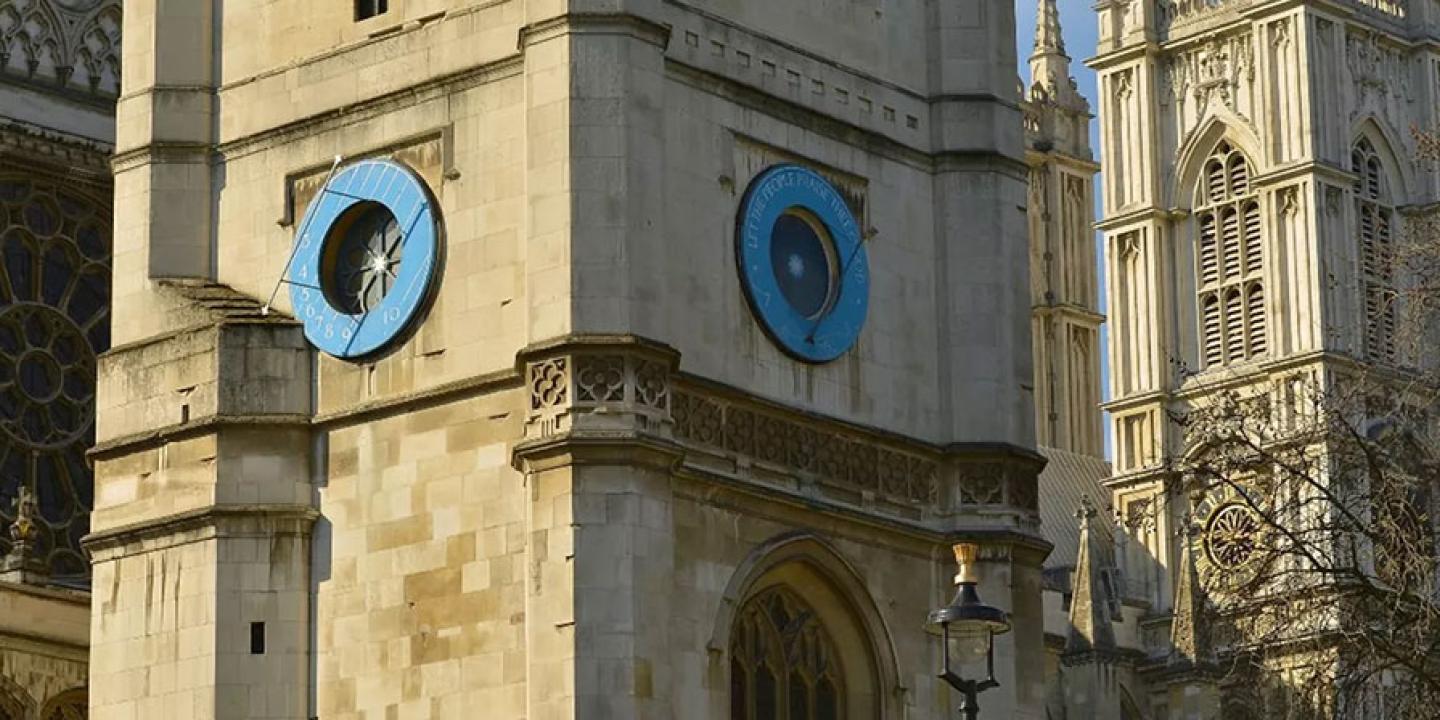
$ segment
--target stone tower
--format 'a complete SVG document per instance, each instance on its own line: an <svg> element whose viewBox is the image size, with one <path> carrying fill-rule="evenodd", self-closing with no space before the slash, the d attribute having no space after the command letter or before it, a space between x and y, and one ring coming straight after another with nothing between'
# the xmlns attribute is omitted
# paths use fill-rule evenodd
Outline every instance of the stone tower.
<svg viewBox="0 0 1440 720"><path fill-rule="evenodd" d="M83 539L89 533L94 480L87 454L95 439L96 358L109 349L113 198L109 160L115 141L115 109L119 88L122 12L121 0L11 0L0 3L0 609L0 716L17 720L82 717L87 706L90 568Z"/></svg>
<svg viewBox="0 0 1440 720"><path fill-rule="evenodd" d="M1042 447L1099 457L1104 453L1101 419L1100 326L1105 320L1099 309L1098 271L1095 256L1093 178L1098 169L1090 145L1090 107L1075 85L1063 39L1056 0L1039 1L1036 34L1030 61L1031 83L1025 105L1026 157L1030 170L1030 250L1037 438Z"/></svg>
<svg viewBox="0 0 1440 720"><path fill-rule="evenodd" d="M920 628L928 611L949 601L950 543L980 541L984 600L1013 613L1015 630L997 641L998 687L983 696L987 716L1043 718L1041 562L1049 546L1039 537L1025 211L1026 171L1009 0L894 4L880 0L698 3L645 0L279 0L263 3L132 0L126 3L126 57L116 156L115 343L101 367L94 552L93 718L453 718L674 718L899 717L940 720L959 702L935 681L939 642Z"/></svg>
<svg viewBox="0 0 1440 720"><path fill-rule="evenodd" d="M1294 3L1253 0L1146 2L1100 1L1100 46L1092 65L1099 75L1105 233L1115 474L1110 481L1125 537L1122 565L1129 594L1146 598L1155 612L1188 618L1199 599L1190 564L1213 571L1201 536L1193 553L1187 547L1187 524L1206 526L1214 515L1234 509L1224 501L1192 506L1164 465L1194 448L1167 419L1220 391L1268 397L1277 409L1295 401L1284 389L1300 381L1325 386L1342 367L1389 367L1397 363L1393 308L1384 301L1390 280L1373 271L1375 256L1398 237L1405 210L1437 200L1436 176L1417 171L1410 128L1436 126L1437 55L1423 44L1440 35L1440 18L1433 3L1375 0ZM1151 705L1160 717L1215 717L1167 698L1162 688L1152 688ZM1153 657L1174 657L1159 638L1187 633L1156 633L1144 651Z"/></svg>

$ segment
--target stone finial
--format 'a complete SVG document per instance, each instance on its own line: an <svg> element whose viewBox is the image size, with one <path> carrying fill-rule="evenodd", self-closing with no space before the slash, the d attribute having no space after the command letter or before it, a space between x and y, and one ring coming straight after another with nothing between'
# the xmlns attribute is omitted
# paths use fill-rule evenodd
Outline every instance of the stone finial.
<svg viewBox="0 0 1440 720"><path fill-rule="evenodd" d="M10 552L0 562L0 580L32 584L45 584L49 578L48 569L44 561L34 555L34 543L38 534L38 505L33 489L22 484L14 503L16 517L9 529L12 545Z"/></svg>
<svg viewBox="0 0 1440 720"><path fill-rule="evenodd" d="M1116 647L1110 610L1100 564L1103 555L1100 551L1099 540L1091 522L1098 512L1087 496L1083 498L1075 516L1080 520L1080 538L1078 555L1072 581L1072 597L1070 609L1070 630L1065 649L1066 655L1113 651Z"/></svg>

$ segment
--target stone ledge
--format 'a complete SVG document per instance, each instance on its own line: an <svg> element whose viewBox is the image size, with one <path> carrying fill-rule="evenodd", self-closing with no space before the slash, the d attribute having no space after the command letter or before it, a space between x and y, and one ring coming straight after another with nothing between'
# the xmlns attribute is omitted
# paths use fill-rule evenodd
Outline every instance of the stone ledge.
<svg viewBox="0 0 1440 720"><path fill-rule="evenodd" d="M82 539L82 546L92 554L92 564L221 537L272 537L278 535L309 535L313 523L321 516L314 507L293 505L232 505L204 508L114 528L88 535ZM270 524L270 528L260 528L261 524Z"/></svg>
<svg viewBox="0 0 1440 720"><path fill-rule="evenodd" d="M522 472L541 472L562 467L590 465L635 466L670 472L677 467L684 455L683 449L672 441L644 433L620 431L609 433L591 431L558 435L521 443L513 449L512 462L516 470Z"/></svg>
<svg viewBox="0 0 1440 720"><path fill-rule="evenodd" d="M571 34L615 34L628 35L646 42L663 50L668 45L672 28L634 14L616 13L569 13L550 18L522 27L519 32L517 47L522 51L530 45Z"/></svg>
<svg viewBox="0 0 1440 720"><path fill-rule="evenodd" d="M212 415L147 431L114 438L98 444L87 452L87 456L93 460L108 460L140 451L152 449L174 442L186 440L208 434L216 434L226 428L283 428L308 427L311 423L309 416L294 414L277 414L273 415Z"/></svg>

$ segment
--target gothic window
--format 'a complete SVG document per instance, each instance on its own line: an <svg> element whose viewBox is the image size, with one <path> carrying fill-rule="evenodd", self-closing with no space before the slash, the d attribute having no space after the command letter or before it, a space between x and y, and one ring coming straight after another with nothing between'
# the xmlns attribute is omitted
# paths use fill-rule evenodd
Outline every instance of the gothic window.
<svg viewBox="0 0 1440 720"><path fill-rule="evenodd" d="M7 528L14 519L20 486L31 488L38 505L37 532L30 544L35 558L45 562L55 578L83 581L90 569L79 541L89 530L88 515L92 505L93 476L85 454L94 441L96 355L109 347L110 213L104 205L30 175L0 175L0 331L0 522ZM0 532L0 553L9 553L9 533Z"/></svg>
<svg viewBox="0 0 1440 720"><path fill-rule="evenodd" d="M0 689L0 720L25 720L27 716L25 705L4 689Z"/></svg>
<svg viewBox="0 0 1440 720"><path fill-rule="evenodd" d="M840 657L831 638L814 610L798 596L782 586L775 586L757 595L746 604L738 616L731 635L731 720L838 720L845 716L845 686Z"/></svg>
<svg viewBox="0 0 1440 720"><path fill-rule="evenodd" d="M1267 352L1266 302L1263 276L1264 258L1262 219L1258 197L1251 184L1252 168L1244 155L1228 143L1220 143L1204 166L1196 213L1198 228L1196 269L1201 355L1205 367L1217 367L1262 356Z"/></svg>
<svg viewBox="0 0 1440 720"><path fill-rule="evenodd" d="M64 692L48 701L40 716L42 720L86 720L88 712L88 693L83 689L75 689Z"/></svg>
<svg viewBox="0 0 1440 720"><path fill-rule="evenodd" d="M1393 363L1396 359L1396 296L1392 264L1393 256L1395 209L1391 203L1381 161L1369 140L1361 139L1352 149L1351 168L1356 176L1354 188L1364 306L1364 346L1367 357L1376 362Z"/></svg>

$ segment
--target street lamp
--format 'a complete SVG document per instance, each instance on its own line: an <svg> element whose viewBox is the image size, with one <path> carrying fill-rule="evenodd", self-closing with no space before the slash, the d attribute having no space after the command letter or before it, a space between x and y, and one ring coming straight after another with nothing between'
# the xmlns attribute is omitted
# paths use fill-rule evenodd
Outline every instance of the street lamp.
<svg viewBox="0 0 1440 720"><path fill-rule="evenodd" d="M1000 685L994 678L994 637L1009 631L1011 626L1007 612L981 603L976 587L979 580L977 568L978 544L962 543L953 546L958 572L954 579L958 592L950 605L929 613L929 624L938 625L943 639L943 667L939 676L964 697L960 709L964 720L977 720L979 711L977 694ZM985 659L987 671L985 680L965 679L951 669L953 651L958 665Z"/></svg>

